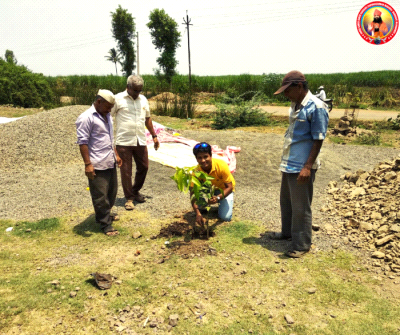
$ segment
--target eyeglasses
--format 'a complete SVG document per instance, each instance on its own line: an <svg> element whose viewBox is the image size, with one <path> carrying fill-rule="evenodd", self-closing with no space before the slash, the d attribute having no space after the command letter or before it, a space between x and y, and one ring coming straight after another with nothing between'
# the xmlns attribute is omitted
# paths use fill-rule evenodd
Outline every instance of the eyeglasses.
<svg viewBox="0 0 400 335"><path fill-rule="evenodd" d="M202 148L207 148L211 146L207 143L201 142L203 143L199 143L194 146L194 149L197 149L201 147Z"/></svg>

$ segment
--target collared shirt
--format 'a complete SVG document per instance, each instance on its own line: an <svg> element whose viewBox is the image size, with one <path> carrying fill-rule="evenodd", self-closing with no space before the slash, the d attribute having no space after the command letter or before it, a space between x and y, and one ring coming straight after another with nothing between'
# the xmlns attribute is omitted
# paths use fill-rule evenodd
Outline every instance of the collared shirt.
<svg viewBox="0 0 400 335"><path fill-rule="evenodd" d="M282 159L280 166L280 171L290 173L299 173L304 166L309 156L314 140L324 140L326 135L329 118L326 106L321 100L316 98L309 90L301 103L300 109L295 109L296 104L292 103L289 112L289 126L285 134ZM313 165L312 169L318 169L320 165L318 156Z"/></svg>
<svg viewBox="0 0 400 335"><path fill-rule="evenodd" d="M127 146L138 146L138 142L140 146L146 145L145 126L145 119L150 116L150 110L148 101L144 95L139 94L138 98L134 100L126 91L116 94L115 97L115 103L111 113L115 115L116 127L116 145Z"/></svg>
<svg viewBox="0 0 400 335"><path fill-rule="evenodd" d="M324 100L326 100L326 94L324 90L322 90L317 94L315 95L316 97L323 101Z"/></svg>
<svg viewBox="0 0 400 335"><path fill-rule="evenodd" d="M226 188L225 183L232 183L233 189L233 193L235 190L235 180L229 169L229 168L228 164L224 161L219 159L212 158L212 166L211 171L207 174L215 178L211 181L212 185L213 185L223 190ZM205 172L205 171L201 168L199 164L196 169Z"/></svg>
<svg viewBox="0 0 400 335"><path fill-rule="evenodd" d="M115 154L113 148L113 130L112 119L109 113L106 115L107 123L103 118L96 110L93 105L89 109L82 113L77 119L75 123L77 132L77 144L81 145L84 144L88 145L90 160L95 170L105 170L110 168L114 168L115 162Z"/></svg>

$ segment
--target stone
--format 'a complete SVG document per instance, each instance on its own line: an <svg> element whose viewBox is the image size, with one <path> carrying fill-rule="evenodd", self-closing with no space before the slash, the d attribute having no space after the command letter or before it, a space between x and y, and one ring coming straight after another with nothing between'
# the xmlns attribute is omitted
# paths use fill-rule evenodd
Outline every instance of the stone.
<svg viewBox="0 0 400 335"><path fill-rule="evenodd" d="M374 251L376 252L373 252L371 256L373 258L382 259L386 256L385 255L384 253L379 251Z"/></svg>
<svg viewBox="0 0 400 335"><path fill-rule="evenodd" d="M398 224L393 224L392 226L391 224L390 231L392 231L398 233L400 232L400 225Z"/></svg>
<svg viewBox="0 0 400 335"><path fill-rule="evenodd" d="M169 325L173 327L175 327L176 326L179 319L179 315L177 314L173 314L169 316Z"/></svg>
<svg viewBox="0 0 400 335"><path fill-rule="evenodd" d="M371 231L373 227L373 225L369 222L362 222L364 221L360 222L359 227L360 231Z"/></svg>
<svg viewBox="0 0 400 335"><path fill-rule="evenodd" d="M333 194L338 192L339 190L339 188L332 188L328 190L328 194Z"/></svg>
<svg viewBox="0 0 400 335"><path fill-rule="evenodd" d="M351 192L349 197L352 199L355 197L362 195L365 195L366 193L365 189L362 187L357 187Z"/></svg>
<svg viewBox="0 0 400 335"><path fill-rule="evenodd" d="M371 217L371 219L376 220L380 220L382 217L381 213L377 212L372 212Z"/></svg>
<svg viewBox="0 0 400 335"><path fill-rule="evenodd" d="M376 245L379 246L384 244L392 240L395 236L396 235L391 234L393 235L388 235L376 241Z"/></svg>
<svg viewBox="0 0 400 335"><path fill-rule="evenodd" d="M69 295L70 295L71 298L73 298L77 296L77 292L75 291L71 291Z"/></svg>
<svg viewBox="0 0 400 335"><path fill-rule="evenodd" d="M316 293L317 289L314 287L310 288L309 287L306 291L308 292L306 293L312 294Z"/></svg>
<svg viewBox="0 0 400 335"><path fill-rule="evenodd" d="M142 235L138 230L136 233L135 231L132 235L133 238L136 239L142 237Z"/></svg>
<svg viewBox="0 0 400 335"><path fill-rule="evenodd" d="M284 319L285 317L286 322L289 324L294 324L294 320L289 314L285 314Z"/></svg>

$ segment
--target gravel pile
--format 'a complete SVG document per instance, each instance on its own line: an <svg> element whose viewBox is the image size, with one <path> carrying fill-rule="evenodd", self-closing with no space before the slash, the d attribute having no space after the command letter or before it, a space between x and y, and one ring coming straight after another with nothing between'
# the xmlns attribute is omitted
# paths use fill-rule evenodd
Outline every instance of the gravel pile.
<svg viewBox="0 0 400 335"><path fill-rule="evenodd" d="M0 148L1 152L0 171L0 219L32 220L74 213L80 209L92 209L90 195L86 189L87 181L76 141L75 120L89 106L68 106L25 117L12 123L0 125ZM279 165L283 141L283 135L245 132L240 130L223 131L199 130L179 131L185 137L218 145L223 148L229 145L241 147L241 152L237 154L237 171L234 175L237 183L235 198L234 218L244 220L252 220L264 223L267 230L278 230L280 225L279 197L280 179ZM316 176L314 203L314 223L323 226L327 215L319 210L327 201L325 188L331 180L339 180L340 176L349 171L360 169L369 170L378 163L396 155L395 150L390 148L355 146L347 146L324 143L321 155L323 166ZM142 192L147 198L147 202L136 206L138 210L148 211L152 217L159 218L171 217L191 209L187 195L179 192L170 177L174 173L174 169L150 161L149 173ZM120 214L124 212L123 188L119 187L117 199L117 209ZM316 234L314 241L320 247L328 243L324 234Z"/></svg>
<svg viewBox="0 0 400 335"><path fill-rule="evenodd" d="M384 162L368 172L360 169L353 173L349 172L340 177L344 181L339 188L336 182L329 183L328 193L332 195L331 201L321 209L329 213L333 225L325 225L325 229L335 230L340 239L358 248L368 249L375 260L372 265L380 269L384 272L393 272L400 273L400 209L398 196L400 191L400 157L391 161Z"/></svg>

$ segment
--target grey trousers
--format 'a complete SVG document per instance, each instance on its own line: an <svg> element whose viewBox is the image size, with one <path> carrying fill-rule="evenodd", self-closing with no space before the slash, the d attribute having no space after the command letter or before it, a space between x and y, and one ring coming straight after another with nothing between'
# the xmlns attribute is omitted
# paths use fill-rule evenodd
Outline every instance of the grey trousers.
<svg viewBox="0 0 400 335"><path fill-rule="evenodd" d="M280 197L282 231L282 235L288 237L292 237L292 250L303 251L309 250L311 246L312 232L312 215L311 206L313 194L313 183L315 179L316 170L311 170L311 176L308 182L304 184L299 184L297 181L298 173L282 173L282 179Z"/></svg>
<svg viewBox="0 0 400 335"><path fill-rule="evenodd" d="M111 169L103 170L95 170L96 175L93 180L88 179L89 183L90 191L95 212L96 222L101 225L101 229L105 232L112 230L112 225L111 210L114 205L117 193L117 171L116 167Z"/></svg>

